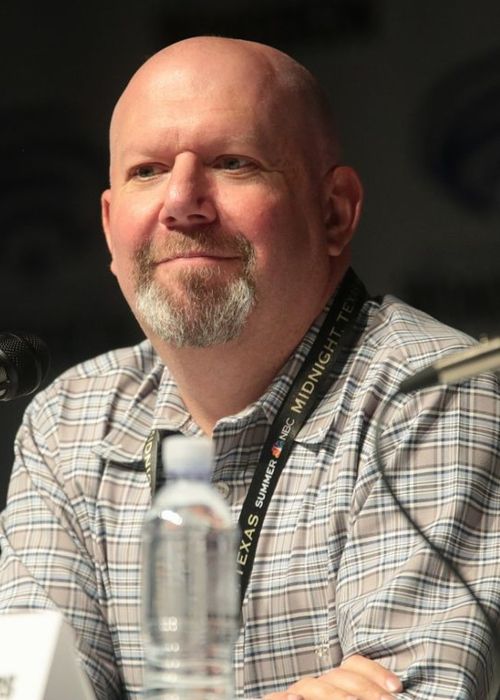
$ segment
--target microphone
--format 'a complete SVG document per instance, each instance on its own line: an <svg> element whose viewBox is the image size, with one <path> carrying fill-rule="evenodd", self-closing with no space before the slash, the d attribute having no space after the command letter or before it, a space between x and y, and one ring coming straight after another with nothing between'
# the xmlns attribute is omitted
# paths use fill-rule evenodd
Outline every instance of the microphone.
<svg viewBox="0 0 500 700"><path fill-rule="evenodd" d="M401 382L398 392L407 393L436 384L448 384L459 382L487 371L495 371L500 369L500 337L491 340L482 342L470 348L446 356Z"/></svg>
<svg viewBox="0 0 500 700"><path fill-rule="evenodd" d="M0 401L7 401L30 394L38 389L46 375L49 365L49 353L46 343L34 334L13 332L0 333Z"/></svg>

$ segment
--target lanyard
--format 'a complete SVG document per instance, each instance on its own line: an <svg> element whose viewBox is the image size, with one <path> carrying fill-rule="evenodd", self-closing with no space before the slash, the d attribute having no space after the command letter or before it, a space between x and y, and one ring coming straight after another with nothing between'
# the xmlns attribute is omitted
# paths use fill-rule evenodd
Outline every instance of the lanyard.
<svg viewBox="0 0 500 700"><path fill-rule="evenodd" d="M356 319L367 296L364 286L352 269L349 269L337 291L331 307L307 356L272 424L264 445L239 518L241 537L236 559L238 574L240 578L240 599L242 605L250 577L258 541L264 518L276 486L291 451L295 437L340 372L347 357L347 351L353 344L356 334Z"/></svg>
<svg viewBox="0 0 500 700"><path fill-rule="evenodd" d="M296 436L340 372L347 357L347 351L353 344L357 333L356 320L367 295L364 285L350 268L341 282L328 313L310 350L273 422L259 457L259 461L246 496L239 519L241 537L236 559L238 574L240 578L240 597L243 602L250 577L258 541L264 518L279 478L286 464ZM143 452L145 469L154 495L164 478L161 468L161 440L177 431L153 430L146 441Z"/></svg>
<svg viewBox="0 0 500 700"><path fill-rule="evenodd" d="M150 486L152 496L154 496L159 489L165 482L165 471L162 465L162 443L164 439L170 436L182 434L179 431L163 429L164 430L152 430L147 438L143 448L143 465L147 475Z"/></svg>

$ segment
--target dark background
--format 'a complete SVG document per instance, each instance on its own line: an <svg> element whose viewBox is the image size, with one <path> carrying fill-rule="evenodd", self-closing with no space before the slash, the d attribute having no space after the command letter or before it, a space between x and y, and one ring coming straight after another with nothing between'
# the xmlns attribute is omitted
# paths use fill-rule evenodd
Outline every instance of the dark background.
<svg viewBox="0 0 500 700"><path fill-rule="evenodd" d="M81 359L137 340L141 336L112 278L100 224L99 195L107 180L107 126L112 107L132 72L150 55L168 43L193 34L212 33L266 41L292 54L320 77L333 99L344 146L344 160L358 168L366 189L365 212L355 248L355 266L373 293L390 291L447 322L474 334L499 334L500 114L500 3L496 0L273 0L234 1L95 0L37 3L20 1L0 4L0 70L1 82L0 139L0 232L3 249L0 260L1 330L23 329L39 333L50 344L52 359L50 378ZM13 436L26 402L0 403L0 503L11 466Z"/></svg>

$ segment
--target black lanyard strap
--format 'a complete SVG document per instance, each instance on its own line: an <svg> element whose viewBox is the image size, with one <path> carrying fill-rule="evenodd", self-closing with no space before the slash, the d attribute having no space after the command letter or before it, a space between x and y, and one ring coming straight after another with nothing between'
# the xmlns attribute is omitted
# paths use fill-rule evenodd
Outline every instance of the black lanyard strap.
<svg viewBox="0 0 500 700"><path fill-rule="evenodd" d="M161 430L153 429L146 440L143 449L143 467L147 475L149 481L152 498L164 483L166 476L162 458L162 443L165 438L175 435L181 435L180 431L164 429Z"/></svg>
<svg viewBox="0 0 500 700"><path fill-rule="evenodd" d="M356 320L367 295L364 285L350 268L338 288L329 311L309 352L272 424L261 452L257 466L240 514L239 523L241 536L237 557L237 571L240 578L240 596L243 603L251 573L263 521L277 483L291 451L295 437L341 371L347 355L345 351L352 347L357 333Z"/></svg>

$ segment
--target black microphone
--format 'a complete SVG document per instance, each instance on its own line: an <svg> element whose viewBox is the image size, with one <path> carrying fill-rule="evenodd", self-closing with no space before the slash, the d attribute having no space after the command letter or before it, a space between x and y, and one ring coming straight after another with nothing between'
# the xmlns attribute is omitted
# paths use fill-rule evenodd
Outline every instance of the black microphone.
<svg viewBox="0 0 500 700"><path fill-rule="evenodd" d="M500 369L500 338L495 338L489 341L482 342L472 347L446 356L438 360L431 365L402 381L399 387L399 392L406 393L436 384L448 384L459 382L487 371L495 371Z"/></svg>
<svg viewBox="0 0 500 700"><path fill-rule="evenodd" d="M38 389L46 375L49 367L49 352L46 343L35 335L29 333L5 332L0 334L0 401L7 401L30 394Z"/></svg>

